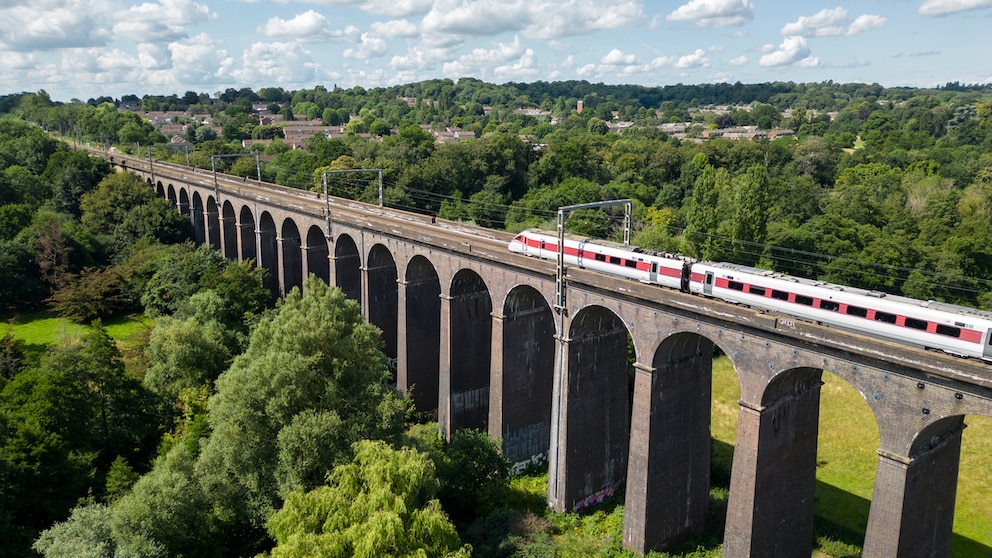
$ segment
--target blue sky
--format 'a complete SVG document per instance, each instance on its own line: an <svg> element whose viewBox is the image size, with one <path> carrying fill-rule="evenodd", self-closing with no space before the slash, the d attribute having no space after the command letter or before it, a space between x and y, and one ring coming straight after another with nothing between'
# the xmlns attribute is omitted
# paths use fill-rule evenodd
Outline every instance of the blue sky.
<svg viewBox="0 0 992 558"><path fill-rule="evenodd" d="M316 87L379 87L429 79L472 77L493 83L571 80L648 85L784 81L807 82L860 82L926 87L948 82L985 83L992 81L992 0L883 0L852 2L801 2L781 0L688 0L664 1L606 0L151 0L143 2L107 0L0 0L0 94L44 89L56 100L87 99L101 95L215 93L230 88L279 86L291 90Z"/></svg>

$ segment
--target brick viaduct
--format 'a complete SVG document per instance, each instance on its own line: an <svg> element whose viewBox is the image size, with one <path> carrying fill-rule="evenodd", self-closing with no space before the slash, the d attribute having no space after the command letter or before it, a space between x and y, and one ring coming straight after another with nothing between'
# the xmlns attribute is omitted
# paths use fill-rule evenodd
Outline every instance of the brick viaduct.
<svg viewBox="0 0 992 558"><path fill-rule="evenodd" d="M460 428L479 428L502 440L507 457L518 466L549 461L548 504L556 510L578 510L621 492L624 496L624 546L638 553L670 549L704 526L709 506L711 366L715 346L730 358L740 384L739 415L723 546L724 557L811 556L813 544L813 513L821 373L828 369L854 387L871 406L880 434L877 469L864 547L864 557L949 556L964 415L992 415L992 366L888 343L708 299L569 268L566 312L554 313L554 264L508 253L504 234L276 186L129 158L113 164L133 170L190 217L197 241L210 243L230 258L253 259L268 270L269 287L278 295L300 286L311 273L359 301L368 320L382 329L387 354L395 359L397 387L411 394L419 410L434 410L445 436ZM631 380L627 344L636 354Z"/></svg>

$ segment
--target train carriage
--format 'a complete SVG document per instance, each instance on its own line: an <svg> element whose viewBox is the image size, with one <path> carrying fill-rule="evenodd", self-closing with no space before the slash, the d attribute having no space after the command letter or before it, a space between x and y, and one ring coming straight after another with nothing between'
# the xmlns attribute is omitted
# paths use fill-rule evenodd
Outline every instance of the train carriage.
<svg viewBox="0 0 992 558"><path fill-rule="evenodd" d="M602 241L568 236L564 239L563 256L565 264L745 305L917 347L940 350L952 354L992 361L992 313L934 301L922 301L899 296L790 276L746 266L720 262L699 262L677 255L659 253ZM557 259L558 236L531 228L520 233L509 244L510 251L553 261Z"/></svg>
<svg viewBox="0 0 992 558"><path fill-rule="evenodd" d="M564 264L681 290L688 284L688 260L680 256L642 250L598 240L593 242L586 238L567 236L564 241L563 258ZM520 232L509 244L510 251L553 261L557 259L558 236L535 229Z"/></svg>
<svg viewBox="0 0 992 558"><path fill-rule="evenodd" d="M765 270L732 264L704 262L693 264L689 292L718 298L732 302L775 311L800 318L924 348L935 348L954 354L992 360L992 313L931 301L922 301L894 295L789 276Z"/></svg>

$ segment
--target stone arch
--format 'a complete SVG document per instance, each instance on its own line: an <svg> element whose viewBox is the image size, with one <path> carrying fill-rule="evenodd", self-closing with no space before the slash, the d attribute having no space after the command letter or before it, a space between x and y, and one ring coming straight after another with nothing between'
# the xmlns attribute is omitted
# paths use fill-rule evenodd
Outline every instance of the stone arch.
<svg viewBox="0 0 992 558"><path fill-rule="evenodd" d="M501 436L505 455L515 470L522 470L532 464L544 463L547 459L550 440L555 354L555 315L543 295L533 287L522 285L512 289L506 298L499 319L502 329L502 339L500 343L502 373L493 381L501 381L500 398Z"/></svg>
<svg viewBox="0 0 992 558"><path fill-rule="evenodd" d="M198 244L205 244L205 223L204 204L202 198L199 193L194 191L193 195L192 204L191 222L192 224L194 241Z"/></svg>
<svg viewBox="0 0 992 558"><path fill-rule="evenodd" d="M206 202L206 212L205 216L206 222L207 239L210 245L219 252L222 248L221 243L221 237L219 211L216 200L213 196L208 196Z"/></svg>
<svg viewBox="0 0 992 558"><path fill-rule="evenodd" d="M305 249L308 274L312 274L327 284L330 284L330 271L329 248L327 240L322 229L318 225L313 225L308 229Z"/></svg>
<svg viewBox="0 0 992 558"><path fill-rule="evenodd" d="M630 334L622 319L602 306L588 306L578 311L572 318L563 357L565 361L564 396L566 400L563 419L567 424L563 450L565 463L564 486L556 487L563 496L562 503L566 509L579 510L608 499L624 485L628 461L630 417L630 389L628 369L628 346Z"/></svg>
<svg viewBox="0 0 992 558"><path fill-rule="evenodd" d="M383 244L375 244L371 249L368 256L367 270L368 278L368 314L369 322L381 329L385 352L389 360L391 369L395 377L397 353L398 288L397 281L397 268L393 256Z"/></svg>
<svg viewBox="0 0 992 558"><path fill-rule="evenodd" d="M432 263L424 256L416 255L408 263L405 276L405 307L406 363L398 367L398 387L411 395L417 410L422 413L436 415L438 408L438 397L440 365L441 323L441 288L438 274Z"/></svg>
<svg viewBox="0 0 992 558"><path fill-rule="evenodd" d="M222 229L223 247L222 251L225 257L236 260L238 257L238 241L236 213L231 201L225 200L222 206L221 223Z"/></svg>
<svg viewBox="0 0 992 558"><path fill-rule="evenodd" d="M302 242L299 230L295 222L291 218L286 218L281 225L279 245L280 244L282 275L281 295L285 296L295 287L302 289L303 281Z"/></svg>
<svg viewBox="0 0 992 558"><path fill-rule="evenodd" d="M274 297L279 295L278 243L274 219L269 212L265 211L259 216L258 231L258 252L261 260L255 264L265 269L264 284Z"/></svg>
<svg viewBox="0 0 992 558"><path fill-rule="evenodd" d="M168 199L166 193L165 189L163 184L159 180L159 182L154 183L153 187L158 197L165 198L163 199Z"/></svg>
<svg viewBox="0 0 992 558"><path fill-rule="evenodd" d="M348 235L339 235L335 241L334 256L334 274L337 287L341 289L347 298L360 302L362 294L361 277L361 256L354 240Z"/></svg>
<svg viewBox="0 0 992 558"><path fill-rule="evenodd" d="M246 205L241 208L239 215L238 226L241 250L240 255L240 261L253 260L255 265L260 264L256 239L256 228L254 216L249 207Z"/></svg>
<svg viewBox="0 0 992 558"><path fill-rule="evenodd" d="M167 190L167 198L175 207L178 202L178 198L176 190L174 186L170 183Z"/></svg>
<svg viewBox="0 0 992 558"><path fill-rule="evenodd" d="M487 285L479 274L469 269L461 269L454 276L451 283L449 305L448 353L450 377L450 432L460 428L474 428L487 431L488 427L492 330L492 301Z"/></svg>

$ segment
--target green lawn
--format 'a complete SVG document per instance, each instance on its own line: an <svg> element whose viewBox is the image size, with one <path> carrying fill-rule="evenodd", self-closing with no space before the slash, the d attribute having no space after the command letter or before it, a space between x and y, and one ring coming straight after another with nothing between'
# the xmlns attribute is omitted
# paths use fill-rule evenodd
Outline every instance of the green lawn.
<svg viewBox="0 0 992 558"><path fill-rule="evenodd" d="M8 326L15 337L25 344L28 362L32 362L41 356L47 346L58 343L63 338L76 336L91 326L74 323L44 310L39 310L1 318L6 325L0 325L0 335L6 334ZM140 357L147 335L151 328L152 321L142 315L131 314L116 316L105 323L108 334L116 340L126 362L131 362Z"/></svg>

